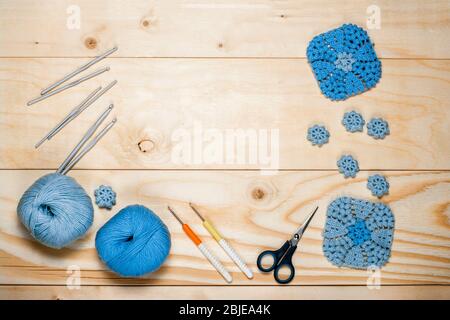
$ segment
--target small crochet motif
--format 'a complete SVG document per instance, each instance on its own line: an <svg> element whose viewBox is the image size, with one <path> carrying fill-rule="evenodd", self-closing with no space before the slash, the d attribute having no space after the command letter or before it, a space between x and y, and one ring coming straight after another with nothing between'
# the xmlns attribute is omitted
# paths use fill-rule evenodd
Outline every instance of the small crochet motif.
<svg viewBox="0 0 450 320"><path fill-rule="evenodd" d="M95 203L97 204L99 208L104 208L111 209L116 203L116 194L112 189L110 186L100 185L94 192L95 199Z"/></svg>
<svg viewBox="0 0 450 320"><path fill-rule="evenodd" d="M367 126L369 135L376 139L384 139L385 136L390 134L388 122L384 120L381 118L373 118L368 122Z"/></svg>
<svg viewBox="0 0 450 320"><path fill-rule="evenodd" d="M332 100L344 100L351 96L361 93L375 86L381 77L381 63L377 57L367 32L358 26L351 24L345 24L340 27L314 37L309 44L307 50L307 57L322 92L325 96Z"/></svg>
<svg viewBox="0 0 450 320"><path fill-rule="evenodd" d="M372 195L377 196L375 197L381 198L383 195L388 194L389 188L389 184L386 178L386 177L383 176L379 174L377 174L369 176L367 184L367 188L372 192Z"/></svg>
<svg viewBox="0 0 450 320"><path fill-rule="evenodd" d="M339 267L347 267L359 269L365 269L371 267L381 267L386 264L389 259L393 240L394 224L394 217L390 208L386 205L381 203L377 203L346 197L341 197L331 202L328 208L325 225L323 232L323 250L324 254L331 263Z"/></svg>
<svg viewBox="0 0 450 320"><path fill-rule="evenodd" d="M343 174L345 178L351 177L354 178L359 170L359 168L357 160L355 159L350 155L344 155L337 161L337 165L339 169L339 172Z"/></svg>
<svg viewBox="0 0 450 320"><path fill-rule="evenodd" d="M323 146L321 145L328 143L330 135L327 129L323 126L318 125L314 125L308 129L307 138L313 145Z"/></svg>
<svg viewBox="0 0 450 320"><path fill-rule="evenodd" d="M363 129L365 122L361 114L355 111L350 111L352 112L346 112L342 120L342 124L343 124L347 131L352 132L363 131Z"/></svg>

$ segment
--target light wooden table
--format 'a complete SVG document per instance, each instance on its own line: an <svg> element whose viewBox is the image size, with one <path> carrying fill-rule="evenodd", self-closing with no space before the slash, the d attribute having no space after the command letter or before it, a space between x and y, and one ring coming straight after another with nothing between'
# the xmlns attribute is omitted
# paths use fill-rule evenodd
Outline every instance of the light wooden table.
<svg viewBox="0 0 450 320"><path fill-rule="evenodd" d="M267 299L286 298L450 298L450 141L449 136L450 114L450 1L404 1L194 0L128 1L52 0L46 1L0 0L0 257L0 298L262 298ZM114 101L119 122L114 129L71 173L90 194L100 184L109 184L118 192L118 204L112 211L96 210L94 225L84 238L65 250L48 249L32 240L16 218L16 206L21 194L38 177L55 169L100 111L110 101ZM365 186L367 177L374 171L387 175L391 186L389 196L382 199L392 207L396 221L395 237L390 262L381 270L381 289L366 288L368 272L333 267L322 254L322 232L328 203L342 194L374 200ZM383 77L375 89L343 102L332 102L322 96L305 57L306 46L313 36L347 22L365 26L373 2L380 8L381 28L368 30L383 65ZM123 279L108 271L98 258L94 245L95 232L120 208L133 203L145 204L159 214L171 231L173 245L170 257L159 271L143 279ZM279 129L279 172L263 176L255 164L177 164L170 160L174 145L172 133L181 128L189 130L199 124L205 129ZM272 276L256 272L256 256L262 249L279 247L316 204L321 208L303 238L294 259L298 275L288 287L275 286ZM111 72L31 107L24 105L43 88L83 62L115 45L119 45L119 51L100 65L111 65ZM63 115L97 85L104 84L113 79L120 81L115 88L52 140L37 150L32 147ZM181 232L178 224L165 209L167 204L173 205L205 240L234 275L233 285L227 285ZM205 232L186 204L193 201L210 218L255 271L255 279L248 281ZM389 121L392 135L378 142L364 134L348 134L340 123L343 113L354 108L363 113L366 119L379 115ZM331 142L320 149L311 146L305 139L307 127L316 122L325 123L331 132ZM362 170L355 179L344 180L336 169L336 161L343 152L357 156ZM81 289L72 291L66 286L71 270L78 267L81 273ZM70 5L77 5L81 15L81 28L71 30L74 13L78 9Z"/></svg>

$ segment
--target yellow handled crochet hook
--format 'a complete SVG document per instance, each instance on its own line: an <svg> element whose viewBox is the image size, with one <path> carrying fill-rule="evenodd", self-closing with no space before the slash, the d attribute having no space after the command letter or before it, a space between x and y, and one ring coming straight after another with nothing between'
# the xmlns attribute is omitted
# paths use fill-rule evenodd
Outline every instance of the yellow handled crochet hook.
<svg viewBox="0 0 450 320"><path fill-rule="evenodd" d="M202 221L204 227L211 235L227 254L235 263L240 269L250 280L254 277L252 272L241 258L236 252L222 236L214 227L210 222L201 215L193 205L192 203L188 203L192 209L198 216Z"/></svg>
<svg viewBox="0 0 450 320"><path fill-rule="evenodd" d="M189 226L189 225L184 223L173 210L169 205L168 207L169 211L170 211L182 226L182 228L185 233L197 247L200 251L207 259L211 264L222 276L228 283L232 283L232 277L222 264L211 252Z"/></svg>

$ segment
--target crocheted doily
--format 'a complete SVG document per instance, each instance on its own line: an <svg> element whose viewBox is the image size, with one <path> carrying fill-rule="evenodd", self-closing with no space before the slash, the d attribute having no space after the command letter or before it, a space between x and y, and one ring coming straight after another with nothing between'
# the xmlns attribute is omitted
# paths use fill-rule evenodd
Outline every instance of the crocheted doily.
<svg viewBox="0 0 450 320"><path fill-rule="evenodd" d="M350 155L344 155L337 161L337 165L339 169L339 172L343 174L345 178L351 177L354 178L359 170L359 166L357 160L355 159Z"/></svg>
<svg viewBox="0 0 450 320"><path fill-rule="evenodd" d="M100 185L94 192L95 199L95 203L97 204L99 208L104 208L111 209L116 203L116 194L112 189L110 186Z"/></svg>
<svg viewBox="0 0 450 320"><path fill-rule="evenodd" d="M361 93L375 86L381 77L381 63L377 57L370 39L366 31L359 27L353 24L345 24L340 27L314 37L309 44L307 50L307 57L322 92L325 96L332 100L344 100L351 96Z"/></svg>
<svg viewBox="0 0 450 320"><path fill-rule="evenodd" d="M308 128L307 139L314 145L322 146L324 144L328 143L330 135L328 130L323 126L317 125L311 126L313 127Z"/></svg>
<svg viewBox="0 0 450 320"><path fill-rule="evenodd" d="M361 269L372 267L380 267L386 264L389 259L393 240L394 224L394 217L390 208L385 204L366 201L348 197L342 197L331 202L327 210L327 214L325 226L323 233L323 250L324 254L333 265Z"/></svg>
<svg viewBox="0 0 450 320"><path fill-rule="evenodd" d="M385 136L390 134L390 132L388 122L381 118L373 118L367 123L368 135L369 135L376 139L384 139Z"/></svg>
<svg viewBox="0 0 450 320"><path fill-rule="evenodd" d="M342 123L346 129L348 131L353 133L354 132L363 131L363 129L365 122L361 114L355 111L345 112L343 119L342 118Z"/></svg>
<svg viewBox="0 0 450 320"><path fill-rule="evenodd" d="M383 176L379 174L377 174L369 176L367 184L367 188L371 191L374 196L381 198L383 195L388 194L389 190L389 184L386 178L386 177Z"/></svg>

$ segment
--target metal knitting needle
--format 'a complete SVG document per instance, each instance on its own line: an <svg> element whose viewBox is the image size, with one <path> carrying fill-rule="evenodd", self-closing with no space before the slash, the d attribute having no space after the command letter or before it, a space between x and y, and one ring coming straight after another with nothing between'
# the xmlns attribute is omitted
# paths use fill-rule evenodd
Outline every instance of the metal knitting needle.
<svg viewBox="0 0 450 320"><path fill-rule="evenodd" d="M41 95L45 95L52 90L57 87L71 78L87 69L96 63L102 60L111 54L115 52L119 48L115 47L111 49L100 55L96 57L92 60L85 64L81 66L72 72L68 74L61 79L57 81L41 91Z"/></svg>
<svg viewBox="0 0 450 320"><path fill-rule="evenodd" d="M39 142L35 144L35 148L37 148L41 145L47 140L49 140L58 132L69 122L70 122L80 108L90 100L102 87L100 86L92 92L79 104L70 111L55 127L42 138Z"/></svg>
<svg viewBox="0 0 450 320"><path fill-rule="evenodd" d="M62 173L62 172L67 165L73 158L83 146L90 137L94 134L97 129L109 114L113 108L113 104L112 104L108 106L108 107L99 117L95 122L87 131L80 141L70 153L60 166L56 172L58 173Z"/></svg>
<svg viewBox="0 0 450 320"><path fill-rule="evenodd" d="M34 146L37 148L44 142L52 138L70 122L80 115L80 114L97 100L106 92L116 84L117 80L112 81L112 82L99 92L97 91L102 88L100 87L93 92L94 93L98 92L99 93L92 98L92 92L89 96L93 99L87 99L82 103L76 107L53 129L43 138Z"/></svg>
<svg viewBox="0 0 450 320"><path fill-rule="evenodd" d="M192 209L202 221L204 227L211 235L227 254L240 269L250 280L254 277L252 272L243 260L229 244L222 236L214 227L211 222L204 218L193 205L191 202L189 205Z"/></svg>
<svg viewBox="0 0 450 320"><path fill-rule="evenodd" d="M28 106L32 105L38 102L48 98L58 93L68 89L77 85L92 78L110 70L108 66L98 70L85 76L67 84L58 88L53 91L50 92L45 95L43 95L32 100L27 103Z"/></svg>
<svg viewBox="0 0 450 320"><path fill-rule="evenodd" d="M75 165L80 161L82 157L90 151L98 142L114 125L117 121L117 119L115 118L110 122L85 146L81 152L76 155L64 169L61 173L61 174L65 175L68 171L72 169L74 165Z"/></svg>
<svg viewBox="0 0 450 320"><path fill-rule="evenodd" d="M168 206L169 211L170 211L182 226L184 232L191 240L197 247L204 256L219 273L228 283L232 283L232 277L222 264L210 251L202 242L201 240L194 232L189 226L189 225L184 223L172 209Z"/></svg>

